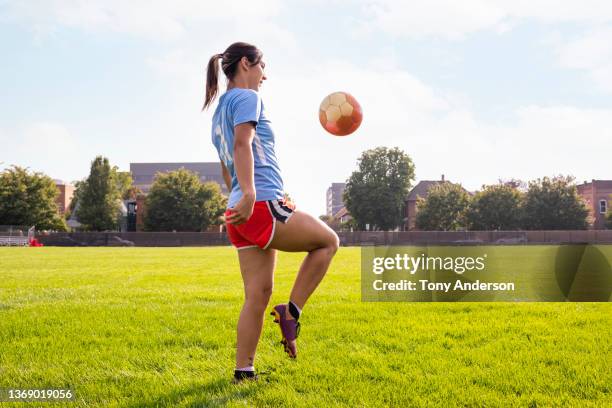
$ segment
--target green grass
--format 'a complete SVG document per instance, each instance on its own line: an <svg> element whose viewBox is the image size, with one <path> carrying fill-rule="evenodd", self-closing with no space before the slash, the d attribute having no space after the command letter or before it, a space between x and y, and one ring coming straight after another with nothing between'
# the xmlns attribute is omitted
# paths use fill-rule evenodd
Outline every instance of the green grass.
<svg viewBox="0 0 612 408"><path fill-rule="evenodd" d="M72 387L78 396L76 402L64 404L71 407L112 406L137 407L164 406L275 406L305 407L354 406L610 406L612 402L612 305L608 303L361 303L360 298L360 249L341 247L325 280L304 310L297 361L288 360L279 343L278 327L267 318L255 365L263 373L261 382L235 386L229 382L234 365L235 326L242 299L242 285L235 251L229 247L201 248L44 248L0 248L0 387ZM272 304L286 301L294 276L304 254L279 254Z"/></svg>

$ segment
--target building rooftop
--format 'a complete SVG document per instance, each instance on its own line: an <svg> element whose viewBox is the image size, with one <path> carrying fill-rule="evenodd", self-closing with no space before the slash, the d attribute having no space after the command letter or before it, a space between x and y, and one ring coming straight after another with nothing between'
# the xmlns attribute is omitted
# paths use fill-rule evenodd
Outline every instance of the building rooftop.
<svg viewBox="0 0 612 408"><path fill-rule="evenodd" d="M593 184L597 187L600 188L612 188L612 180L596 180L594 179L590 181L584 181L584 183L578 185L579 187L581 186L585 186Z"/></svg>
<svg viewBox="0 0 612 408"><path fill-rule="evenodd" d="M440 180L421 180L410 192L406 200L409 201L413 200L417 200L417 196L424 198L427 196L429 188L434 185L444 182Z"/></svg>
<svg viewBox="0 0 612 408"><path fill-rule="evenodd" d="M154 182L157 173L165 173L177 170L183 168L198 175L201 182L208 182L212 181L219 184L223 193L227 195L227 188L224 182L220 162L165 162L150 162L148 163L130 163L130 172L132 176L133 185L141 189L143 193L147 194Z"/></svg>
<svg viewBox="0 0 612 408"><path fill-rule="evenodd" d="M148 162L150 163L130 163L130 171L132 174L147 175L153 175L159 171L166 171L177 170L182 167L186 168L188 170L195 171L201 174L221 174L221 165L217 162L180 162L154 163Z"/></svg>

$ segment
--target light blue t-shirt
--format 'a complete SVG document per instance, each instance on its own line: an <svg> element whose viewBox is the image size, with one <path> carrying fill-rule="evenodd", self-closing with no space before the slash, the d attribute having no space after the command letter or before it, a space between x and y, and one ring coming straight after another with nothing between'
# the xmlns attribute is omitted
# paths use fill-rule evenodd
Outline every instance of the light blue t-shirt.
<svg viewBox="0 0 612 408"><path fill-rule="evenodd" d="M258 93L252 89L238 88L232 88L221 96L212 120L212 141L218 152L220 160L225 164L232 178L232 185L228 203L228 207L233 207L241 198L242 194L235 171L233 154L234 138L234 127L242 123L253 122L255 126L255 135L253 139L252 146L254 161L254 178L256 193L256 201L270 200L282 198L284 193L283 184L275 153L275 139L270 120L266 116L264 105Z"/></svg>

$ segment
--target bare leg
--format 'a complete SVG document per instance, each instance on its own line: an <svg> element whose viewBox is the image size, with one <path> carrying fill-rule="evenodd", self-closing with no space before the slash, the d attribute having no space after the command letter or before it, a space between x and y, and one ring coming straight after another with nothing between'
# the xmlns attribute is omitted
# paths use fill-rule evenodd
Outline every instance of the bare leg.
<svg viewBox="0 0 612 408"><path fill-rule="evenodd" d="M276 251L272 249L263 250L257 247L238 250L241 272L244 284L245 296L245 301L238 320L237 335L236 369L253 365L257 346L263 326L264 315L273 287L273 276L276 259Z"/></svg>
<svg viewBox="0 0 612 408"><path fill-rule="evenodd" d="M277 221L273 239L269 247L283 251L292 252L308 252L300 268L289 299L301 309L319 284L327 271L331 261L339 246L339 240L335 232L320 220L304 212L295 211L286 225Z"/></svg>

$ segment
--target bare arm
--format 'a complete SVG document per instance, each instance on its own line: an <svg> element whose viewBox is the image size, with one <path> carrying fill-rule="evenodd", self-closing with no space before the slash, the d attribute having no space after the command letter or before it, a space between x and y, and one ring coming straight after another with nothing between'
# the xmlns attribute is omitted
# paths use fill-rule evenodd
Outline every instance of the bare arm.
<svg viewBox="0 0 612 408"><path fill-rule="evenodd" d="M234 158L234 166L239 185L242 192L242 197L232 209L232 213L225 220L231 224L241 224L247 221L252 215L256 196L254 180L254 161L252 147L252 142L256 131L252 123L243 123L235 127L233 152Z"/></svg>
<svg viewBox="0 0 612 408"><path fill-rule="evenodd" d="M228 190L228 192L231 192L232 188L231 187L231 176L227 168L223 162L221 162L222 174L223 178Z"/></svg>
<svg viewBox="0 0 612 408"><path fill-rule="evenodd" d="M254 161L252 147L252 142L254 137L255 131L253 124L249 123L243 123L235 127L235 133L233 153L234 155L234 164L237 178L242 192L244 196L255 196L254 175Z"/></svg>

